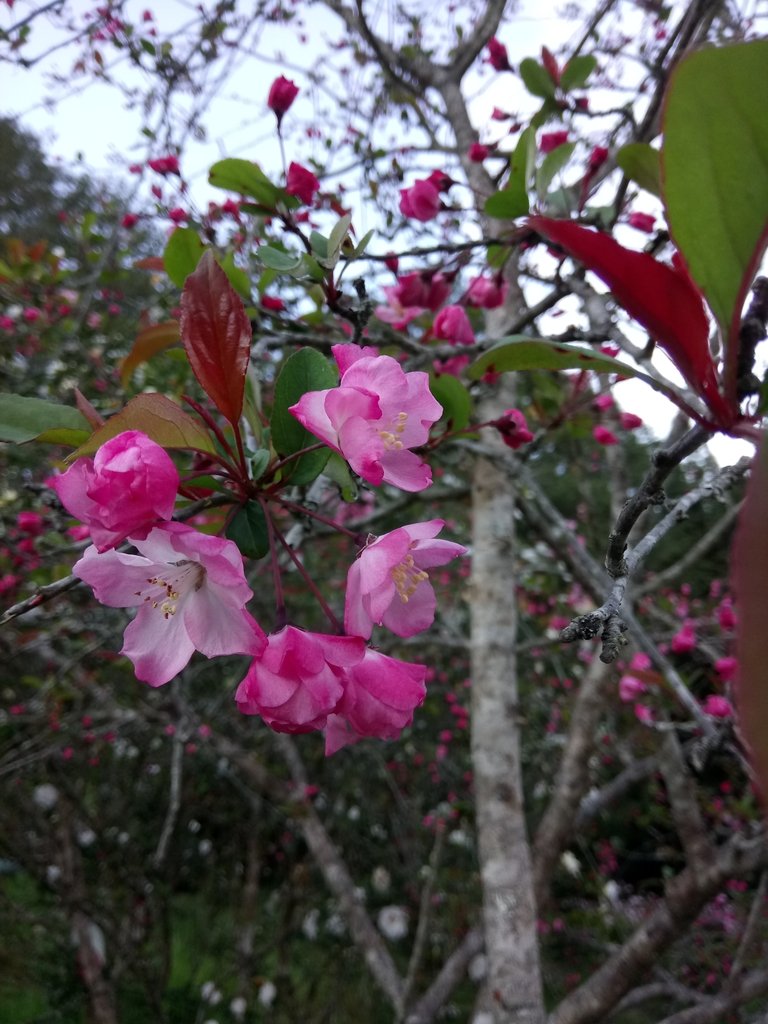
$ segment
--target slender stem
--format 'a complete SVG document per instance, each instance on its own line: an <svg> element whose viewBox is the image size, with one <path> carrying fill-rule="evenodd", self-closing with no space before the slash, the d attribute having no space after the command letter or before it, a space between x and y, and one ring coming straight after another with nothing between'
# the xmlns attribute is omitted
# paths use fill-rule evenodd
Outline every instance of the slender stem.
<svg viewBox="0 0 768 1024"><path fill-rule="evenodd" d="M266 501L261 498L259 500L264 512L267 526L272 570L274 584L276 608L276 630L282 629L287 622L286 608L276 542L276 536L282 540L282 536L275 528Z"/></svg>
<svg viewBox="0 0 768 1024"><path fill-rule="evenodd" d="M340 525L324 515L308 508L283 498L278 498L280 505L289 510L301 515L306 515L341 533L345 534L359 544L360 542L360 534L350 530Z"/></svg>
<svg viewBox="0 0 768 1024"><path fill-rule="evenodd" d="M344 630L338 619L332 611L304 566L292 548L288 543L282 533L278 530L274 530L275 535L282 545L307 584L307 585L318 602L333 628L339 634L343 634Z"/></svg>
<svg viewBox="0 0 768 1024"><path fill-rule="evenodd" d="M235 453L219 427L211 415L197 402L188 395L183 395L182 400L186 402L200 417L212 432L223 448L233 461L235 460Z"/></svg>
<svg viewBox="0 0 768 1024"><path fill-rule="evenodd" d="M273 465L271 469L272 475L292 461L308 453L327 447L324 442L317 442L309 446L291 454L280 460Z"/></svg>

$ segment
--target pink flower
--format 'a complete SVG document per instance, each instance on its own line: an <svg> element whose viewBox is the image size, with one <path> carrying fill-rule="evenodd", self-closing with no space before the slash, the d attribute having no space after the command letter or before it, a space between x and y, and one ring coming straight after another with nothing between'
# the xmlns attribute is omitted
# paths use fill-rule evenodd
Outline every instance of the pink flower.
<svg viewBox="0 0 768 1024"><path fill-rule="evenodd" d="M569 134L567 130L562 130L548 133L543 133L540 139L539 145L539 149L542 154L547 154L560 146L568 142Z"/></svg>
<svg viewBox="0 0 768 1024"><path fill-rule="evenodd" d="M519 449L522 445L531 442L534 436L528 428L524 414L519 409L508 409L493 424L499 431L505 444L514 450Z"/></svg>
<svg viewBox="0 0 768 1024"><path fill-rule="evenodd" d="M179 480L175 464L162 448L140 431L126 431L106 442L96 453L94 459L79 459L62 475L51 478L51 484L67 511L89 527L96 550L102 552L119 544L128 536L143 536L157 520L169 520L173 513Z"/></svg>
<svg viewBox="0 0 768 1024"><path fill-rule="evenodd" d="M497 71L504 71L511 70L506 47L495 36L488 40L488 55L487 62Z"/></svg>
<svg viewBox="0 0 768 1024"><path fill-rule="evenodd" d="M451 344L474 344L475 336L466 313L462 307L455 305L450 305L441 310L434 319L433 331L436 338L447 341Z"/></svg>
<svg viewBox="0 0 768 1024"><path fill-rule="evenodd" d="M718 623L723 630L728 631L732 630L736 627L737 621L734 608L730 598L726 597L719 606L717 612Z"/></svg>
<svg viewBox="0 0 768 1024"><path fill-rule="evenodd" d="M157 173L164 175L173 174L179 174L179 158L175 155L170 155L153 159L148 161L148 166Z"/></svg>
<svg viewBox="0 0 768 1024"><path fill-rule="evenodd" d="M138 223L139 219L138 215L130 213L126 213L123 217L121 223L122 227L129 230L133 228Z"/></svg>
<svg viewBox="0 0 768 1024"><path fill-rule="evenodd" d="M447 192L455 182L448 174L441 170L437 169L429 174L425 180L436 188L438 192Z"/></svg>
<svg viewBox="0 0 768 1024"><path fill-rule="evenodd" d="M336 709L342 699L345 682L344 671L361 662L365 651L365 642L357 637L340 637L306 632L287 625L277 633L268 636L265 652L255 659L237 690L235 699L241 712L250 715L259 714L274 731L300 733L323 728L329 715Z"/></svg>
<svg viewBox="0 0 768 1024"><path fill-rule="evenodd" d="M509 287L508 283L497 278L491 278L481 275L476 277L471 281L467 292L466 301L468 305L479 308L490 309L498 308L504 303Z"/></svg>
<svg viewBox="0 0 768 1024"><path fill-rule="evenodd" d="M188 213L182 208L179 207L172 209L167 213L170 220L177 224L185 223L188 219Z"/></svg>
<svg viewBox="0 0 768 1024"><path fill-rule="evenodd" d="M599 169L608 157L608 148L601 146L595 146L590 153L588 160L588 172L591 176Z"/></svg>
<svg viewBox="0 0 768 1024"><path fill-rule="evenodd" d="M618 439L614 433L609 429L601 425L596 425L593 429L592 433L595 441L604 446L608 446L615 445L619 443Z"/></svg>
<svg viewBox="0 0 768 1024"><path fill-rule="evenodd" d="M469 147L467 155L471 162L482 163L488 156L490 152L490 148L486 145L476 142Z"/></svg>
<svg viewBox="0 0 768 1024"><path fill-rule="evenodd" d="M638 702L634 707L634 713L636 717L642 724L649 725L653 723L654 719L654 715L652 709L646 705Z"/></svg>
<svg viewBox="0 0 768 1024"><path fill-rule="evenodd" d="M313 200L315 192L319 189L320 183L318 179L311 171L299 164L292 161L288 168L286 188L288 194L296 196L305 204L310 205Z"/></svg>
<svg viewBox="0 0 768 1024"><path fill-rule="evenodd" d="M15 327L15 323L13 319L5 314L0 317L0 329L1 329L7 332L13 331Z"/></svg>
<svg viewBox="0 0 768 1024"><path fill-rule="evenodd" d="M620 678L619 685L619 693L620 699L624 702L630 702L634 701L640 696L647 691L647 686L643 681L632 675L624 675Z"/></svg>
<svg viewBox="0 0 768 1024"><path fill-rule="evenodd" d="M442 273L431 274L427 273L413 272L398 278L397 289L397 295L404 306L416 306L435 311L441 306L450 293L452 285Z"/></svg>
<svg viewBox="0 0 768 1024"><path fill-rule="evenodd" d="M346 632L369 639L374 624L382 625L400 637L410 637L429 628L434 621L436 601L427 570L446 563L467 552L463 546L449 541L435 539L445 524L443 520L437 519L427 522L401 527L374 540L364 548L348 572L344 622Z"/></svg>
<svg viewBox="0 0 768 1024"><path fill-rule="evenodd" d="M655 218L652 214L637 212L632 212L628 218L628 224L632 227L638 230L646 233L650 233L654 230Z"/></svg>
<svg viewBox="0 0 768 1024"><path fill-rule="evenodd" d="M427 180L419 179L409 188L400 190L400 200L399 207L402 214L406 217L410 217L423 222L431 221L441 209L441 201L437 187Z"/></svg>
<svg viewBox="0 0 768 1024"><path fill-rule="evenodd" d="M362 478L373 484L389 483L408 491L419 491L431 485L431 469L410 449L427 443L430 426L442 416L442 407L430 393L427 373L416 371L406 373L394 358L387 356L365 356L359 347L350 345L333 347L337 363L345 365L338 388L306 393L290 410L304 427L342 455Z"/></svg>
<svg viewBox="0 0 768 1024"><path fill-rule="evenodd" d="M39 513L32 511L22 511L17 514L16 521L17 528L22 532L34 537L39 535L45 531L45 523L43 518Z"/></svg>
<svg viewBox="0 0 768 1024"><path fill-rule="evenodd" d="M98 601L110 607L137 607L137 614L125 631L122 653L133 661L136 677L156 687L169 681L185 667L196 649L209 658L232 654L260 655L266 646L265 634L244 607L252 595L244 576L242 557L234 542L202 533L184 524L171 522L152 529L145 538L130 537L140 554L134 555L111 550L100 554L91 546L73 568L73 573L91 586Z"/></svg>
<svg viewBox="0 0 768 1024"><path fill-rule="evenodd" d="M449 375L457 377L461 377L464 371L469 364L470 360L469 355L457 355L444 360L434 359L433 364L436 375Z"/></svg>
<svg viewBox="0 0 768 1024"><path fill-rule="evenodd" d="M642 418L632 413L626 412L620 412L620 422L623 429L628 430L632 430L637 429L643 425L643 421Z"/></svg>
<svg viewBox="0 0 768 1024"><path fill-rule="evenodd" d="M702 705L703 711L710 716L723 719L732 717L734 712L733 707L728 699L719 695L709 694Z"/></svg>
<svg viewBox="0 0 768 1024"><path fill-rule="evenodd" d="M636 652L631 659L629 666L631 670L638 671L647 671L651 669L652 665L650 657L643 652Z"/></svg>
<svg viewBox="0 0 768 1024"><path fill-rule="evenodd" d="M693 622L686 620L682 627L672 639L670 645L671 651L678 654L687 653L696 648L696 641Z"/></svg>
<svg viewBox="0 0 768 1024"><path fill-rule="evenodd" d="M267 103L269 108L276 114L277 120L279 125L283 117L293 103L299 92L299 88L290 80L281 75L275 79L270 88Z"/></svg>
<svg viewBox="0 0 768 1024"><path fill-rule="evenodd" d="M22 312L22 317L26 323L35 323L42 315L41 310L36 307L27 307Z"/></svg>
<svg viewBox="0 0 768 1024"><path fill-rule="evenodd" d="M717 660L714 666L717 673L724 682L734 679L738 672L738 659L731 656L727 656Z"/></svg>
<svg viewBox="0 0 768 1024"><path fill-rule="evenodd" d="M330 756L343 746L356 742L363 737L377 737L383 739L396 739L404 728L412 722L414 709L422 704L426 695L425 677L427 670L425 666L400 661L367 648L363 660L347 670L343 697L334 714L328 717L326 732L326 755Z"/></svg>

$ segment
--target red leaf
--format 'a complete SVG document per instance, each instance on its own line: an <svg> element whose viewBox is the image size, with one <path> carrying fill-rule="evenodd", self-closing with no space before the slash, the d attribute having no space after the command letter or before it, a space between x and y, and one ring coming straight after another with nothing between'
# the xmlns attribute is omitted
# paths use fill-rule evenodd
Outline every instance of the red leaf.
<svg viewBox="0 0 768 1024"><path fill-rule="evenodd" d="M252 330L242 302L231 286L224 271L220 268L211 252L206 250L195 270L187 279L182 292L180 327L182 340L195 376L214 404L233 425L238 421L242 410L245 376L247 371L252 337Z"/></svg>
<svg viewBox="0 0 768 1024"><path fill-rule="evenodd" d="M736 693L739 723L750 748L750 753L762 791L763 800L768 802L768 677L765 672L768 661L768 630L766 624L768 605L768 436L764 435L753 468L736 535L732 564L732 582L738 614L737 635L737 654L739 665Z"/></svg>
<svg viewBox="0 0 768 1024"><path fill-rule="evenodd" d="M684 266L669 267L647 254L626 249L608 235L571 222L533 216L528 219L529 226L546 239L560 246L604 281L622 307L644 327L671 359L693 391L701 396L722 426L731 426L739 413L725 401L719 390L716 370L709 351L709 324L702 296L693 283Z"/></svg>

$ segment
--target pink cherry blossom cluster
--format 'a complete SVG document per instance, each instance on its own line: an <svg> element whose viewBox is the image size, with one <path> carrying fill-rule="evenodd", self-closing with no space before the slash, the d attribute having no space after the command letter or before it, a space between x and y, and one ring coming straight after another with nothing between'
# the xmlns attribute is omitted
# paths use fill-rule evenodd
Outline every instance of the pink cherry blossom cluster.
<svg viewBox="0 0 768 1024"><path fill-rule="evenodd" d="M385 656L367 645L376 624L402 637L412 636L433 624L436 603L428 571L466 553L462 545L436 539L444 524L442 519L406 526L378 538L371 537L348 573L343 636L310 633L289 624L268 637L245 607L253 595L246 581L242 555L235 543L171 520L180 478L169 454L143 433L132 429L105 442L92 458L82 458L50 481L63 505L86 526L94 543L74 566L73 573L92 587L96 599L106 606L137 609L125 632L122 653L133 662L136 677L152 686L162 686L183 670L196 650L209 658L237 653L254 659L235 696L243 714L259 714L273 730L297 733L325 729L327 754L365 737L397 738L425 697L426 667ZM406 374L395 361L350 344L334 352L343 375L338 389L307 394L294 409L296 415L375 482L394 481L415 491L430 484L429 469L408 447L421 444L442 410L429 393L425 374ZM125 540L137 553L116 550Z"/></svg>

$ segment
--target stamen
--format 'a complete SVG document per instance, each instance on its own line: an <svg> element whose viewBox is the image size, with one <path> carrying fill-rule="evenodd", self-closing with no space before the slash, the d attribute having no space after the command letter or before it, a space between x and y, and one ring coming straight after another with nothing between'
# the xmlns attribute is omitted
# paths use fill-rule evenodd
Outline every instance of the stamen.
<svg viewBox="0 0 768 1024"><path fill-rule="evenodd" d="M428 574L424 571L417 568L412 555L408 554L400 563L390 571L398 594L403 603L407 603L421 582L428 580Z"/></svg>

